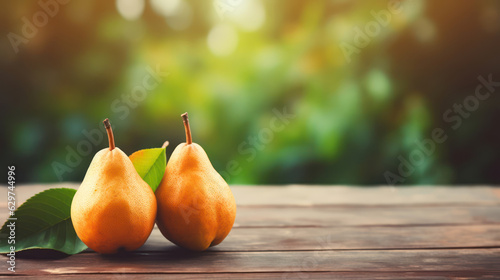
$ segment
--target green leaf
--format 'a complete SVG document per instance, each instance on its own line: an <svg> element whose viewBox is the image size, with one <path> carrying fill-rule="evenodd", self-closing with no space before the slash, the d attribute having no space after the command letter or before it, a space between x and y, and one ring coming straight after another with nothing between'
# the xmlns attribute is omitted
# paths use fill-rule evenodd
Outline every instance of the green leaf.
<svg viewBox="0 0 500 280"><path fill-rule="evenodd" d="M0 230L0 253L10 253L10 246L15 246L15 252L22 251L29 249L49 249L58 251L69 255L78 253L88 248L78 237L73 227L70 215L71 203L76 190L65 188L55 188L46 190L37 194L30 198L16 210L14 216L10 216L3 226ZM9 244L9 237L12 232L8 225L15 222L15 244ZM8 220L12 218L17 218L17 220Z"/></svg>
<svg viewBox="0 0 500 280"><path fill-rule="evenodd" d="M166 163L166 159L165 148L154 148L150 149L146 149L140 150L129 156L135 168L141 177L152 189L155 192L163 177L165 171Z"/></svg>

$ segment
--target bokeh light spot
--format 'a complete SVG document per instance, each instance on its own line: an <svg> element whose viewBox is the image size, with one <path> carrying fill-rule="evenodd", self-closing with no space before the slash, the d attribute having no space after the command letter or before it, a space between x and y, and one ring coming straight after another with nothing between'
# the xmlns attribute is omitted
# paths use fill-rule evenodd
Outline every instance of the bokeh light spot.
<svg viewBox="0 0 500 280"><path fill-rule="evenodd" d="M145 6L144 0L116 0L116 4L118 11L122 17L128 20L135 20L139 18L142 14L144 10L144 6Z"/></svg>
<svg viewBox="0 0 500 280"><path fill-rule="evenodd" d="M235 23L242 29L246 31L254 31L260 28L264 24L266 16L265 10L263 5L260 0L242 0L234 2L236 3L233 8L233 9L227 12L227 16L231 21Z"/></svg>
<svg viewBox="0 0 500 280"><path fill-rule="evenodd" d="M384 101L390 96L391 86L390 81L386 75L381 71L376 69L369 72L366 78L367 88L376 101Z"/></svg>
<svg viewBox="0 0 500 280"><path fill-rule="evenodd" d="M226 56L234 52L237 46L238 42L238 35L233 27L226 25L220 24L213 27L210 31L208 35L207 40L208 46L213 53L218 56Z"/></svg>
<svg viewBox="0 0 500 280"><path fill-rule="evenodd" d="M192 18L192 10L189 4L185 1L181 1L178 6L177 6L174 14L166 18L167 22L167 23L172 29L177 30L182 30L187 28L191 24Z"/></svg>
<svg viewBox="0 0 500 280"><path fill-rule="evenodd" d="M167 0L169 1L161 0L151 0L151 4L154 11L166 17L174 15L176 13L181 1L182 0Z"/></svg>

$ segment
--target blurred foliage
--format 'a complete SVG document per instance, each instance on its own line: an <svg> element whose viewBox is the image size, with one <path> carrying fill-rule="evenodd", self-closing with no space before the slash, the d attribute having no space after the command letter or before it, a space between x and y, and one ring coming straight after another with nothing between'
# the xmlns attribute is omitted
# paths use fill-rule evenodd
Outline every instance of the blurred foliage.
<svg viewBox="0 0 500 280"><path fill-rule="evenodd" d="M117 146L129 154L143 148L160 147L165 140L170 140L167 156L185 137L180 113L189 112L194 141L204 147L214 166L231 184L271 184L294 183L329 184L385 184L384 171L398 172L399 156L407 159L418 147L415 142L431 137L434 128L443 128L449 138L420 162L403 184L437 184L500 183L498 142L500 134L492 123L500 117L498 91L471 113L455 131L443 117L445 112L475 92L479 75L500 81L498 50L500 46L500 2L482 0L404 1L400 13L392 13L388 26L379 25L380 29L367 45L346 59L341 47L342 43L355 44L356 28L364 30L375 18L372 12L387 11L390 1L217 0L213 1L162 0L72 1L58 7L58 11L15 53L7 35L12 32L21 35L25 17L32 21L37 12L44 11L37 1L3 1L0 13L0 65L2 166L16 164L19 182L81 181L94 153L107 146L106 138L95 145L72 166L67 162L68 151L85 150L85 131L103 130L101 121L108 116L112 122ZM169 74L141 101L127 106L129 114L116 110L112 103L127 104L121 99L131 95L151 69L158 67ZM273 121L277 110L291 113L296 116L273 131ZM58 178L54 169L55 161L69 168Z"/></svg>

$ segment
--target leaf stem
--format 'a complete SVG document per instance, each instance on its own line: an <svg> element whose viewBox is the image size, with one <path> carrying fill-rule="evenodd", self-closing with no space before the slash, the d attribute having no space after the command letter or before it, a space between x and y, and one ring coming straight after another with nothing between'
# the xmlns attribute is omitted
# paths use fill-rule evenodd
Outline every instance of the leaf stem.
<svg viewBox="0 0 500 280"><path fill-rule="evenodd" d="M188 118L188 114L187 112L181 115L181 116L183 119L184 124L186 133L186 143L188 144L192 144L192 139L189 122Z"/></svg>
<svg viewBox="0 0 500 280"><path fill-rule="evenodd" d="M169 141L165 141L162 146L162 148L166 148L169 144Z"/></svg>
<svg viewBox="0 0 500 280"><path fill-rule="evenodd" d="M110 151L114 149L115 147L114 137L112 129L108 118L106 118L103 122L106 129L108 135L109 145L109 149Z"/></svg>

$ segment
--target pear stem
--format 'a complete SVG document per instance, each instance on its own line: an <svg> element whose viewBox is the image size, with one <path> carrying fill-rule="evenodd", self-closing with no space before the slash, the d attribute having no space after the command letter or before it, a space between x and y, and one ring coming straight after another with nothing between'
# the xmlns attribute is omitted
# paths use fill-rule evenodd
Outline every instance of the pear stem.
<svg viewBox="0 0 500 280"><path fill-rule="evenodd" d="M108 135L109 145L109 149L110 151L114 149L115 148L115 144L114 139L113 132L108 118L106 118L103 122L106 129Z"/></svg>
<svg viewBox="0 0 500 280"><path fill-rule="evenodd" d="M188 144L192 144L192 140L190 128L188 117L188 113L187 112L181 115L181 116L183 119L184 124L186 133L186 143Z"/></svg>

